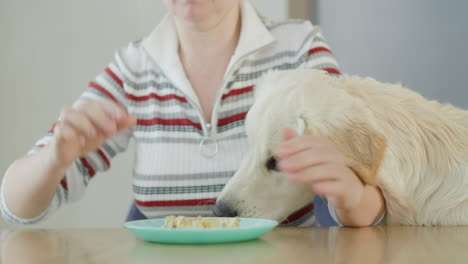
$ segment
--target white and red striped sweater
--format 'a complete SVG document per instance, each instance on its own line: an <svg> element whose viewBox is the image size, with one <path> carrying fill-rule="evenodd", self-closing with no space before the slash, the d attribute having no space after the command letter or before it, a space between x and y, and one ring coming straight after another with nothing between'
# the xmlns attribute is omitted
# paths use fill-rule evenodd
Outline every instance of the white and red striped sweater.
<svg viewBox="0 0 468 264"><path fill-rule="evenodd" d="M178 40L172 18L169 14L150 35L141 41L132 43L116 52L114 60L89 86L79 100L95 100L110 99L122 105L128 112L138 117L137 126L131 131L115 136L99 149L77 160L67 171L48 210L35 219L22 219L10 213L1 193L1 212L7 220L18 223L35 223L47 217L63 203L78 200L82 195L88 183L98 171L107 170L111 165L110 160L118 153L126 150L129 140L133 138L136 144L136 156L133 173L133 190L136 203L143 214L150 218L162 217L170 214L211 216L211 208L223 187L239 166L247 147L247 142L244 130L244 119L254 100L253 91L258 80L266 72L274 69L319 68L334 74L340 74L336 61L318 28L307 21L292 20L278 23L261 20L249 2L245 0L242 4L242 24L240 40L225 76L225 81L219 91L211 120L204 120L199 102L185 74L177 55ZM313 225L315 221L313 215L313 204L309 204L289 218L288 225ZM53 126L47 136L38 141L31 154L50 142L54 131Z"/></svg>

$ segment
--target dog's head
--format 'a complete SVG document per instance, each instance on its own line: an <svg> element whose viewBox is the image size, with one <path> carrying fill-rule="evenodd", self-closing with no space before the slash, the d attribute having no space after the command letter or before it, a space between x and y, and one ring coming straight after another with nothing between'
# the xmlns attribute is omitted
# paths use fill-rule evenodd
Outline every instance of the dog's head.
<svg viewBox="0 0 468 264"><path fill-rule="evenodd" d="M255 89L255 102L248 114L246 120L246 131L249 142L249 149L239 169L223 190L214 209L214 213L219 216L233 216L267 218L280 221L296 210L304 206L313 198L312 186L289 184L284 174L275 169L275 159L273 152L281 142L281 129L288 127L293 128L300 134L309 134L325 136L334 142L339 150L344 154L348 165L359 175L364 182L374 184L385 145L385 141L373 127L372 117L365 107L364 103L346 91L344 81L327 75L323 71L311 70L294 70L290 71L280 71L269 73Z"/></svg>

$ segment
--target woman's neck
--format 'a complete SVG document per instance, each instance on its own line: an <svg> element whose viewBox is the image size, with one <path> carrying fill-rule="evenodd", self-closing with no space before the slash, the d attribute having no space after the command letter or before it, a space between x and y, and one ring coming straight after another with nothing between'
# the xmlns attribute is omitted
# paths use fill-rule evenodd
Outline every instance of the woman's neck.
<svg viewBox="0 0 468 264"><path fill-rule="evenodd" d="M216 61L215 58L221 59L230 58L233 54L236 48L240 35L241 21L240 8L233 8L221 18L215 19L208 19L205 21L191 23L184 21L175 20L179 38L179 53L184 61L193 62L201 60L207 62Z"/></svg>

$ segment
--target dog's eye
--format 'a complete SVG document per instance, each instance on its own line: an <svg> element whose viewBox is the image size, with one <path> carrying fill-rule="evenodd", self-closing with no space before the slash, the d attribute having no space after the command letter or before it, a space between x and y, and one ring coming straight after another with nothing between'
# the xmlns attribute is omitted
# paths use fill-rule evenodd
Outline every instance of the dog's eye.
<svg viewBox="0 0 468 264"><path fill-rule="evenodd" d="M271 170L278 171L277 166L277 161L275 157L271 157L271 158L267 160L266 164L266 168L269 170Z"/></svg>

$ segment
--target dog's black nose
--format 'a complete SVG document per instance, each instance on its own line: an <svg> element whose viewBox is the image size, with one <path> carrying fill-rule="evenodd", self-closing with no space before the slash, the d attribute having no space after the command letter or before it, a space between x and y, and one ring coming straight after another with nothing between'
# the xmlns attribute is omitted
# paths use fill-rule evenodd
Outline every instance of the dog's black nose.
<svg viewBox="0 0 468 264"><path fill-rule="evenodd" d="M213 214L218 217L234 217L238 215L237 211L235 210L228 204L222 201L217 201L215 205L212 210Z"/></svg>

